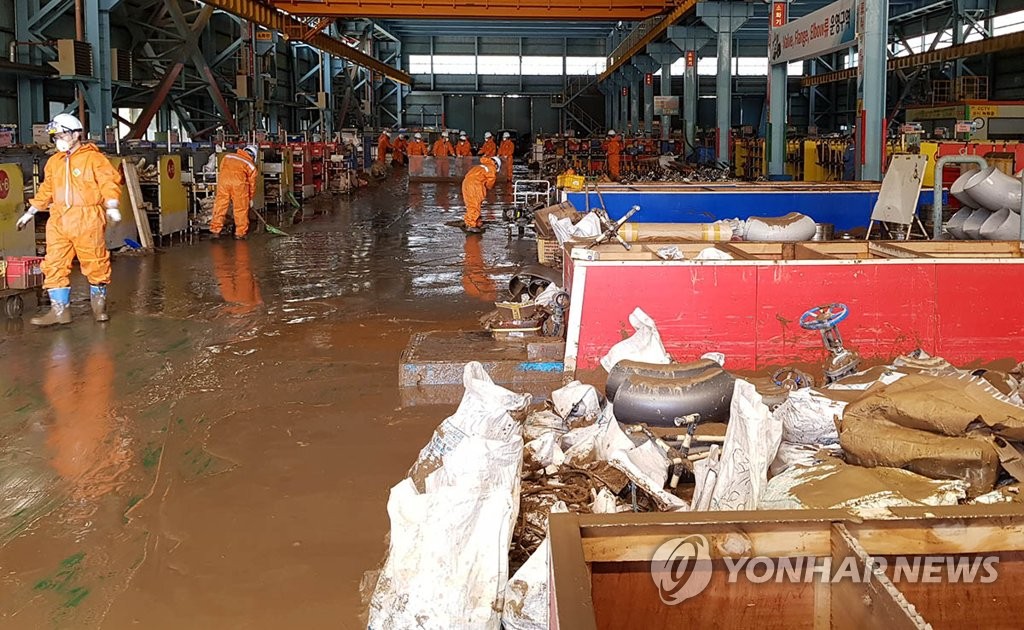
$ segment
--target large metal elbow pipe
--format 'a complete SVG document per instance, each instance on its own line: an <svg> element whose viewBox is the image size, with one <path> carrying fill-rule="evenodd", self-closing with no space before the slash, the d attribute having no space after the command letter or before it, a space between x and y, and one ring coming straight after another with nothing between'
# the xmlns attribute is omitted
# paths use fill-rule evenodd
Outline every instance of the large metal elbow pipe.
<svg viewBox="0 0 1024 630"><path fill-rule="evenodd" d="M978 208L977 204L973 200L964 190L967 183L972 177L980 171L976 170L971 170L965 172L958 177L950 187L949 193L960 202L962 206L969 208Z"/></svg>
<svg viewBox="0 0 1024 630"><path fill-rule="evenodd" d="M943 218L942 185L942 175L945 165L951 163L970 163L977 164L983 169L988 167L987 160L978 156L942 156L937 162L934 171L933 202L933 239L937 240L941 239Z"/></svg>
<svg viewBox="0 0 1024 630"><path fill-rule="evenodd" d="M994 211L1007 208L1017 211L1021 208L1021 186L1018 180L994 167L988 167L968 180L964 188L964 192L981 207Z"/></svg>

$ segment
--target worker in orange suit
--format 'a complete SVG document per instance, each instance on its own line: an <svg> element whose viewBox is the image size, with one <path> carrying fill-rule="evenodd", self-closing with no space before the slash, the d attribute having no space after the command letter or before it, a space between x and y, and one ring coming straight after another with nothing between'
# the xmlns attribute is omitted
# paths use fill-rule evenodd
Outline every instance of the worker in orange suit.
<svg viewBox="0 0 1024 630"><path fill-rule="evenodd" d="M464 216L464 225L467 232L478 233L483 232L483 223L481 219L481 207L490 189L494 187L497 175L503 163L500 157L488 158L481 158L481 163L470 170L462 181L462 195L466 210Z"/></svg>
<svg viewBox="0 0 1024 630"><path fill-rule="evenodd" d="M258 149L257 145L250 144L234 153L225 155L220 162L213 214L210 226L211 237L220 238L230 206L233 206L233 216L235 227L235 239L244 240L247 236L249 225L249 211L252 207L259 170L256 164Z"/></svg>
<svg viewBox="0 0 1024 630"><path fill-rule="evenodd" d="M438 175L442 177L447 177L449 173L449 162L448 157L455 155L455 151L448 137L448 132L444 132L433 145L432 154L437 161L438 171Z"/></svg>
<svg viewBox="0 0 1024 630"><path fill-rule="evenodd" d="M398 136L392 145L392 165L402 166L405 162L405 154L407 150L408 143L406 134L400 134Z"/></svg>
<svg viewBox="0 0 1024 630"><path fill-rule="evenodd" d="M410 175L418 175L422 173L423 163L424 157L428 155L428 148L422 138L422 134L418 132L414 134L412 141L408 143L407 149L407 153L409 157L409 169Z"/></svg>
<svg viewBox="0 0 1024 630"><path fill-rule="evenodd" d="M412 141L408 143L407 152L409 156L424 156L428 155L427 145L422 141L422 134L418 132L414 134Z"/></svg>
<svg viewBox="0 0 1024 630"><path fill-rule="evenodd" d="M471 157L473 154L472 146L466 134L462 132L458 143L455 148L456 154L459 157Z"/></svg>
<svg viewBox="0 0 1024 630"><path fill-rule="evenodd" d="M487 303L494 303L497 298L497 289L494 279L487 273L483 256L482 237L465 238L462 278L462 283L464 290L467 295Z"/></svg>
<svg viewBox="0 0 1024 630"><path fill-rule="evenodd" d="M235 247L233 254L224 248L213 248L213 269L219 285L221 296L226 304L225 311L233 315L245 315L255 310L263 302L259 286L253 273L249 245L245 242L239 242Z"/></svg>
<svg viewBox="0 0 1024 630"><path fill-rule="evenodd" d="M45 278L43 286L49 293L52 308L47 314L30 319L32 325L43 326L71 323L70 300L70 273L73 260L77 256L83 273L90 283L90 298L94 319L99 322L109 321L106 309L107 286L111 277L110 257L105 242L105 229L108 221L120 222L119 206L122 179L120 173L94 144L82 142L83 125L79 119L69 114L59 114L48 124L47 129L56 146L57 153L50 157L45 165L44 178L34 198L29 201L29 208L15 223L20 231L30 222L37 211L49 209L50 215L46 225L46 256L41 266Z"/></svg>
<svg viewBox="0 0 1024 630"><path fill-rule="evenodd" d="M382 131L378 139L378 144L377 161L383 165L386 161L386 155L392 149L390 139L387 131Z"/></svg>
<svg viewBox="0 0 1024 630"><path fill-rule="evenodd" d="M484 142L478 154L482 157L495 157L497 154L497 146L490 131L484 133Z"/></svg>
<svg viewBox="0 0 1024 630"><path fill-rule="evenodd" d="M502 141L498 149L498 156L510 171L515 150L515 146L511 138L510 133L504 131Z"/></svg>
<svg viewBox="0 0 1024 630"><path fill-rule="evenodd" d="M618 180L620 176L622 145L614 129L610 129L607 134L608 138L603 145L604 150L606 151L608 175L613 180Z"/></svg>

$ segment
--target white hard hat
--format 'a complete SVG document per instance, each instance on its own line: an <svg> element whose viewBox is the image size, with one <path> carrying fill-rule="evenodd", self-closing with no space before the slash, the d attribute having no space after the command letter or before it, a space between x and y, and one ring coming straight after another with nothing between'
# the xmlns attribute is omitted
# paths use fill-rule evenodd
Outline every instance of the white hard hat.
<svg viewBox="0 0 1024 630"><path fill-rule="evenodd" d="M485 140L486 138L490 138L492 137L492 133L490 131L486 131L484 135Z"/></svg>
<svg viewBox="0 0 1024 630"><path fill-rule="evenodd" d="M510 137L510 133L508 132L504 132L503 135L503 139L509 139Z"/></svg>
<svg viewBox="0 0 1024 630"><path fill-rule="evenodd" d="M502 162L500 158L498 157L491 157L490 159L494 162L497 169L500 170L502 166Z"/></svg>
<svg viewBox="0 0 1024 630"><path fill-rule="evenodd" d="M416 139L420 139L422 138L422 134L417 132L417 133L414 134L414 138Z"/></svg>
<svg viewBox="0 0 1024 630"><path fill-rule="evenodd" d="M255 160L258 155L258 149L257 145L253 144L246 145L243 149Z"/></svg>
<svg viewBox="0 0 1024 630"><path fill-rule="evenodd" d="M65 114L61 113L54 117L47 126L47 132L51 135L68 132L83 131L83 126L80 120L76 117L70 114Z"/></svg>
<svg viewBox="0 0 1024 630"><path fill-rule="evenodd" d="M464 132L460 134L460 139L467 139L467 136Z"/></svg>
<svg viewBox="0 0 1024 630"><path fill-rule="evenodd" d="M610 129L607 133L608 136L614 136L616 135L616 131L614 129Z"/></svg>

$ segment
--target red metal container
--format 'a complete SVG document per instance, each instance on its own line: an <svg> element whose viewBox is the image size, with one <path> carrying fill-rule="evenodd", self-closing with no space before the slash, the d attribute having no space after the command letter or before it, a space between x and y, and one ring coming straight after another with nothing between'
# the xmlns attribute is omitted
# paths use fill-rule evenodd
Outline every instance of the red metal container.
<svg viewBox="0 0 1024 630"><path fill-rule="evenodd" d="M22 257L10 256L5 259L7 264L6 275L7 287L11 289L28 289L42 286L44 277L41 269L42 257L34 257L26 256Z"/></svg>

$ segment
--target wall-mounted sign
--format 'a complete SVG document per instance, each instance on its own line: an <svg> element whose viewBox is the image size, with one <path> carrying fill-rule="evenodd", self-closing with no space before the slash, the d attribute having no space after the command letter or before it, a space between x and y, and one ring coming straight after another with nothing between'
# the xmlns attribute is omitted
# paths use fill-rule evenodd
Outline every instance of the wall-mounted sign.
<svg viewBox="0 0 1024 630"><path fill-rule="evenodd" d="M838 0L832 4L815 11L801 18L772 29L769 38L768 57L771 64L786 63L818 56L854 45L855 39L855 19L854 10L855 0Z"/></svg>
<svg viewBox="0 0 1024 630"><path fill-rule="evenodd" d="M654 96L654 114L659 116L666 115L679 115L679 96Z"/></svg>
<svg viewBox="0 0 1024 630"><path fill-rule="evenodd" d="M696 66L696 52L691 50L692 51L686 51L685 55L686 61L686 67L691 68Z"/></svg>

